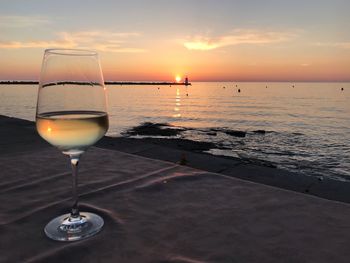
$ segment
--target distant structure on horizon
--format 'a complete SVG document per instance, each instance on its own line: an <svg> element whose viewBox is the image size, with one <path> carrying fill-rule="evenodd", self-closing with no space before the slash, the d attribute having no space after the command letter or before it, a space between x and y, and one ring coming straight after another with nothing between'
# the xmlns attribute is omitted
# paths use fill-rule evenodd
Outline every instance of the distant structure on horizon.
<svg viewBox="0 0 350 263"><path fill-rule="evenodd" d="M185 84L186 86L190 85L188 79L187 75L185 78Z"/></svg>

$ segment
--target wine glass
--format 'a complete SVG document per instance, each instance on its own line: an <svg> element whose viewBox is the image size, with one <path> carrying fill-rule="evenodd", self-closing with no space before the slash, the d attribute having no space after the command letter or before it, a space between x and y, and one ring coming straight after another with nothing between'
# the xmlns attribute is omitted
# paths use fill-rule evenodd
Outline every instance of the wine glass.
<svg viewBox="0 0 350 263"><path fill-rule="evenodd" d="M73 205L70 213L62 215L50 221L45 228L46 235L52 239L62 241L72 241L79 240L93 235L100 231L104 223L103 219L98 215L87 212L79 212L77 187L78 181L78 165L80 157L88 147L94 144L105 135L109 127L106 105L106 97L103 77L97 52L92 51L69 49L46 49L44 55L40 78L37 104L36 121L36 127L40 136L65 154L69 156L72 168L73 182Z"/></svg>

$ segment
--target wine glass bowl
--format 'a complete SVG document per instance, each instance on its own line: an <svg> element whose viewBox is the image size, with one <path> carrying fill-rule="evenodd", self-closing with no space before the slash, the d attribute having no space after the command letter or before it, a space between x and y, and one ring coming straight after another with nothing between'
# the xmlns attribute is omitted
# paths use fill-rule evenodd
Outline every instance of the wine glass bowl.
<svg viewBox="0 0 350 263"><path fill-rule="evenodd" d="M37 130L41 137L59 149L65 154L70 155L82 154L87 148L95 143L104 136L108 128L108 118L107 114L103 112L87 111L64 111L60 112L52 112L37 114L36 121Z"/></svg>
<svg viewBox="0 0 350 263"><path fill-rule="evenodd" d="M73 176L73 205L70 213L58 217L50 221L45 228L45 234L53 240L68 241L79 240L90 236L100 231L104 223L101 217L92 213L84 212L79 212L77 188L78 181L77 177L79 158L88 148L104 136L108 129L108 116L106 106L106 97L102 72L97 52L92 51L69 49L49 49L45 50L40 77L37 105L36 120L36 125L39 135L48 142L70 157Z"/></svg>

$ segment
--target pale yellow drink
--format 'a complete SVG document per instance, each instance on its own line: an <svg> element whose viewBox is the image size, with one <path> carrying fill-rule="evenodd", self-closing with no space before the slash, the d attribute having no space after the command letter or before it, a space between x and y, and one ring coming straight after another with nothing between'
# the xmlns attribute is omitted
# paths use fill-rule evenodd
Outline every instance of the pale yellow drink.
<svg viewBox="0 0 350 263"><path fill-rule="evenodd" d="M92 145L102 138L108 129L108 116L105 112L87 111L63 111L61 112L53 112L38 114L36 118L36 122L37 130L41 137L67 154L77 154L84 151L87 147Z"/></svg>

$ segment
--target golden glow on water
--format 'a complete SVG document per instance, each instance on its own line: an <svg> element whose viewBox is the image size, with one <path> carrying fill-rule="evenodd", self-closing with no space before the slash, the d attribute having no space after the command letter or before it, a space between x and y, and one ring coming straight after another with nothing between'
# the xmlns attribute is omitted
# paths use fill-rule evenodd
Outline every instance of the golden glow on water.
<svg viewBox="0 0 350 263"><path fill-rule="evenodd" d="M81 111L77 112L58 112L41 114L37 116L36 121L37 130L41 137L53 145L64 151L73 150L83 150L87 147L94 144L101 138L102 138L108 129L108 117L106 113L100 112L88 112Z"/></svg>
<svg viewBox="0 0 350 263"><path fill-rule="evenodd" d="M181 117L180 108L181 104L180 101L181 103L180 89L178 88L176 89L175 106L174 108L175 114L172 115L173 118L179 118Z"/></svg>

